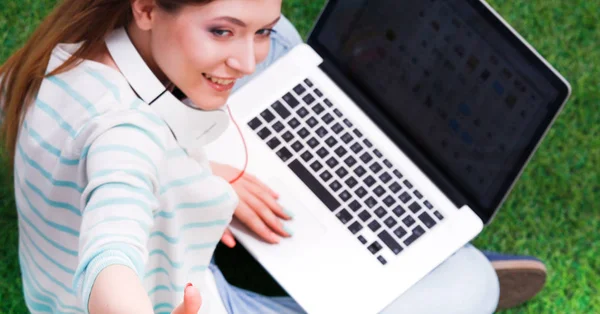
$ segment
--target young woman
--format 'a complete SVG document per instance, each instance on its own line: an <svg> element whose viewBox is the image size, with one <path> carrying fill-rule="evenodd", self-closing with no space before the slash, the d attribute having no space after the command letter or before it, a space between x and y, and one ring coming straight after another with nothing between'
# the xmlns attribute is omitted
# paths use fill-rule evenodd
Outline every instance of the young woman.
<svg viewBox="0 0 600 314"><path fill-rule="evenodd" d="M19 219L19 251L24 297L29 310L34 313L198 313L299 313L303 310L290 297L267 297L229 285L211 259L219 240L232 248L236 242L226 228L233 215L268 242L275 244L283 237L292 236L284 222L292 217L277 204L277 195L249 173L230 183L240 170L206 160L203 154L190 154L181 148L161 117L138 98L108 52L104 39L116 29L124 27L137 50L154 74L165 86L186 96L200 110L213 110L224 106L230 93L301 41L297 31L281 14L281 0L65 0L43 22L25 45L0 68L3 115L3 140L13 159L15 194ZM489 260L471 245L459 251L387 308L385 313L491 313L498 307L500 281ZM516 304L530 297L542 287L538 284L530 294L511 297L505 305ZM504 264L510 275L526 269ZM537 266L528 269L542 270L540 262L527 261Z"/></svg>

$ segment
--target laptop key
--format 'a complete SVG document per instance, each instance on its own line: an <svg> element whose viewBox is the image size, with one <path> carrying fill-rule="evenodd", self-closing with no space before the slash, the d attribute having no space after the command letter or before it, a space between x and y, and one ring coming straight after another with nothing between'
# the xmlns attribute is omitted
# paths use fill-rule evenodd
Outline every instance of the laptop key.
<svg viewBox="0 0 600 314"><path fill-rule="evenodd" d="M304 183L332 212L341 205L321 184L298 160L293 160L288 166Z"/></svg>
<svg viewBox="0 0 600 314"><path fill-rule="evenodd" d="M422 207L416 202L411 203L408 207L412 212L416 214Z"/></svg>
<svg viewBox="0 0 600 314"><path fill-rule="evenodd" d="M406 210L399 205L397 205L392 211L397 217L401 217L405 212L406 214Z"/></svg>
<svg viewBox="0 0 600 314"><path fill-rule="evenodd" d="M410 189L414 186L409 182L411 181L405 180L403 182L405 186L409 189Z"/></svg>
<svg viewBox="0 0 600 314"><path fill-rule="evenodd" d="M340 199L344 202L348 201L351 197L351 194L347 191L346 190L342 191L339 195Z"/></svg>
<svg viewBox="0 0 600 314"><path fill-rule="evenodd" d="M354 171L356 175L360 178L362 176L366 173L366 171L362 166L358 166Z"/></svg>
<svg viewBox="0 0 600 314"><path fill-rule="evenodd" d="M327 170L326 170L320 174L321 179L325 182L326 182L332 178L332 177L331 173Z"/></svg>
<svg viewBox="0 0 600 314"><path fill-rule="evenodd" d="M335 157L330 157L326 162L329 167L333 169L333 168L337 166L339 162L337 160Z"/></svg>
<svg viewBox="0 0 600 314"><path fill-rule="evenodd" d="M365 204L370 208L372 208L377 205L377 200L375 199L371 196L370 196L365 200Z"/></svg>
<svg viewBox="0 0 600 314"><path fill-rule="evenodd" d="M342 179L347 175L348 175L348 172L343 166L339 168L335 171L339 178Z"/></svg>
<svg viewBox="0 0 600 314"><path fill-rule="evenodd" d="M400 179L404 176L397 170L394 170L393 172L395 176L399 179Z"/></svg>
<svg viewBox="0 0 600 314"><path fill-rule="evenodd" d="M356 179L353 177L349 177L345 182L348 187L353 188L354 188L354 186L358 183Z"/></svg>
<svg viewBox="0 0 600 314"><path fill-rule="evenodd" d="M362 212L358 214L358 217L364 222L365 222L371 218L372 216L367 210L363 210Z"/></svg>
<svg viewBox="0 0 600 314"><path fill-rule="evenodd" d="M294 92L298 95L299 95L299 96L303 94L306 90L301 84L298 84L297 86L293 88Z"/></svg>
<svg viewBox="0 0 600 314"><path fill-rule="evenodd" d="M348 228L351 232L353 234L355 234L361 230L362 230L363 226L357 221L353 222L355 223L350 224Z"/></svg>
<svg viewBox="0 0 600 314"><path fill-rule="evenodd" d="M375 254L381 250L382 248L382 246L376 241L370 245L369 244L368 249L371 253Z"/></svg>
<svg viewBox="0 0 600 314"><path fill-rule="evenodd" d="M396 182L393 183L389 186L390 190L394 193L396 193L402 189L400 185Z"/></svg>
<svg viewBox="0 0 600 314"><path fill-rule="evenodd" d="M353 139L352 135L348 133L344 133L341 137L342 141L346 144L350 143Z"/></svg>
<svg viewBox="0 0 600 314"><path fill-rule="evenodd" d="M377 174L380 170L381 172L382 168L381 165L377 162L373 162L375 163L372 163L370 167L369 167L374 174Z"/></svg>
<svg viewBox="0 0 600 314"><path fill-rule="evenodd" d="M311 137L307 142L308 146L314 149L319 144L317 140L313 137Z"/></svg>
<svg viewBox="0 0 600 314"><path fill-rule="evenodd" d="M385 195L385 189L383 188L379 185L373 189L373 193L379 197L381 197L384 193Z"/></svg>
<svg viewBox="0 0 600 314"><path fill-rule="evenodd" d="M369 187L370 187L374 185L376 181L371 175L369 175L362 181Z"/></svg>
<svg viewBox="0 0 600 314"><path fill-rule="evenodd" d="M349 207L353 212L357 212L361 207L360 203L358 201L354 200L348 205Z"/></svg>
<svg viewBox="0 0 600 314"><path fill-rule="evenodd" d="M418 217L420 221L421 220L426 227L431 229L432 227L436 225L436 223L431 216L429 216L427 212L424 212Z"/></svg>
<svg viewBox="0 0 600 314"><path fill-rule="evenodd" d="M337 140L332 136L330 136L330 137L326 139L326 144L330 147L332 147L336 145L337 144Z"/></svg>
<svg viewBox="0 0 600 314"><path fill-rule="evenodd" d="M353 156L350 156L348 157L344 160L345 164L349 167L351 167L355 165L357 161L356 160Z"/></svg>
<svg viewBox="0 0 600 314"><path fill-rule="evenodd" d="M341 112L342 111L340 111L336 108L335 110L334 108L334 113L339 117L341 118L343 115Z"/></svg>
<svg viewBox="0 0 600 314"><path fill-rule="evenodd" d="M313 157L312 152L311 154L308 150L304 152L301 156L301 157L305 162L309 162Z"/></svg>
<svg viewBox="0 0 600 314"><path fill-rule="evenodd" d="M305 103L309 105L313 103L315 100L315 98L311 95L313 94L307 94L307 95L302 98L302 99Z"/></svg>
<svg viewBox="0 0 600 314"><path fill-rule="evenodd" d="M321 163L317 160L312 163L310 167L314 170L313 171L317 172L323 167Z"/></svg>
<svg viewBox="0 0 600 314"><path fill-rule="evenodd" d="M384 172L379 176L379 177L382 182L387 183L393 178L388 174L390 173Z"/></svg>
<svg viewBox="0 0 600 314"><path fill-rule="evenodd" d="M297 99L290 93L286 93L282 98L292 109L296 107L299 103Z"/></svg>
<svg viewBox="0 0 600 314"><path fill-rule="evenodd" d="M309 131L305 128L303 127L298 131L298 135L303 139L304 139L309 135Z"/></svg>
<svg viewBox="0 0 600 314"><path fill-rule="evenodd" d="M407 233L407 231L403 228L400 226L394 230L394 234L400 239L406 235Z"/></svg>
<svg viewBox="0 0 600 314"><path fill-rule="evenodd" d="M391 169L392 167L393 169L393 166L391 162L389 160L385 159L383 162L386 166L387 167Z"/></svg>
<svg viewBox="0 0 600 314"><path fill-rule="evenodd" d="M368 225L369 228L374 232L375 232L381 228L381 224L376 220L372 220Z"/></svg>
<svg viewBox="0 0 600 314"><path fill-rule="evenodd" d="M433 205L428 201L426 201L428 200L424 201L424 205L429 209L433 209Z"/></svg>
<svg viewBox="0 0 600 314"><path fill-rule="evenodd" d="M323 95L323 94L319 89L315 89L314 92L318 97L322 97Z"/></svg>
<svg viewBox="0 0 600 314"><path fill-rule="evenodd" d="M266 122L271 122L275 117L273 113L268 109L266 109L260 114Z"/></svg>
<svg viewBox="0 0 600 314"><path fill-rule="evenodd" d="M309 127L314 128L317 124L318 126L318 121L313 117L311 117L307 119L306 122L309 126Z"/></svg>
<svg viewBox="0 0 600 314"><path fill-rule="evenodd" d="M390 216L384 220L384 224L389 228L391 228L397 224L397 221L391 216Z"/></svg>
<svg viewBox="0 0 600 314"><path fill-rule="evenodd" d="M312 87L313 85L313 84L309 79L305 79L304 82L308 87Z"/></svg>
<svg viewBox="0 0 600 314"><path fill-rule="evenodd" d="M258 130L257 134L260 138L264 140L265 139L271 135L272 133L266 126L259 131Z"/></svg>
<svg viewBox="0 0 600 314"><path fill-rule="evenodd" d="M332 115L328 113L324 114L326 115L323 115L322 119L325 124L327 124L331 123L334 119Z"/></svg>
<svg viewBox="0 0 600 314"><path fill-rule="evenodd" d="M423 196L418 190L414 190L416 191L413 191L414 195L419 199L422 199L423 197Z"/></svg>
<svg viewBox="0 0 600 314"><path fill-rule="evenodd" d="M328 186L335 192L336 192L341 188L341 184L336 180L335 180Z"/></svg>
<svg viewBox="0 0 600 314"><path fill-rule="evenodd" d="M321 138L325 137L328 133L327 129L326 129L322 126L321 126L316 130L316 134Z"/></svg>
<svg viewBox="0 0 600 314"><path fill-rule="evenodd" d="M341 211L336 214L336 217L343 223L341 224L345 224L351 220L352 220L352 216L346 209L342 209Z"/></svg>
<svg viewBox="0 0 600 314"><path fill-rule="evenodd" d="M309 113L307 109L303 107L299 108L301 109L298 109L296 113L302 118L306 117Z"/></svg>
<svg viewBox="0 0 600 314"><path fill-rule="evenodd" d="M384 204L385 204L389 207L391 207L395 202L394 198L388 195L388 196L383 199Z"/></svg>
<svg viewBox="0 0 600 314"><path fill-rule="evenodd" d="M296 129L300 124L300 122L294 117L288 121L288 125L293 129Z"/></svg>
<svg viewBox="0 0 600 314"><path fill-rule="evenodd" d="M253 130L255 130L263 123L256 117L250 121L248 122L248 126Z"/></svg>
<svg viewBox="0 0 600 314"><path fill-rule="evenodd" d="M343 146L339 146L336 150L335 148L335 152L340 158L344 156L347 152L347 151Z"/></svg>
<svg viewBox="0 0 600 314"><path fill-rule="evenodd" d="M366 147L371 148L373 147L373 145L368 139L364 139L363 142L364 143Z"/></svg>
<svg viewBox="0 0 600 314"><path fill-rule="evenodd" d="M399 197L402 202L405 203L406 203L412 199L412 197L407 192L403 192Z"/></svg>
<svg viewBox="0 0 600 314"><path fill-rule="evenodd" d="M347 119L345 119L343 120L344 124L346 124L349 128L353 127L353 124Z"/></svg>
<svg viewBox="0 0 600 314"><path fill-rule="evenodd" d="M329 107L332 107L333 105L328 99L324 99L324 103Z"/></svg>
<svg viewBox="0 0 600 314"><path fill-rule="evenodd" d="M343 132L343 127L337 122L332 126L332 130L337 134L339 134L342 130Z"/></svg>
<svg viewBox="0 0 600 314"><path fill-rule="evenodd" d="M353 131L355 135L359 138L360 138L364 135L357 129L354 129Z"/></svg>
<svg viewBox="0 0 600 314"><path fill-rule="evenodd" d="M367 242L365 238L361 235L356 238L363 244L366 244Z"/></svg>
<svg viewBox="0 0 600 314"><path fill-rule="evenodd" d="M313 112L317 115L319 115L325 110L324 108L321 104L317 104L312 108Z"/></svg>
<svg viewBox="0 0 600 314"><path fill-rule="evenodd" d="M387 214L387 212L384 208L380 206L380 207L377 208L374 212L374 213L377 217L382 218Z"/></svg>
<svg viewBox="0 0 600 314"><path fill-rule="evenodd" d="M365 164L368 164L373 158L368 152L366 152L364 153L360 156L360 158Z"/></svg>
<svg viewBox="0 0 600 314"><path fill-rule="evenodd" d="M386 265L387 263L387 262L383 256L378 256L377 258L379 262L383 265Z"/></svg>
<svg viewBox="0 0 600 314"><path fill-rule="evenodd" d="M435 211L434 214L440 221L444 219L444 216L440 213L438 212L440 211Z"/></svg>
<svg viewBox="0 0 600 314"><path fill-rule="evenodd" d="M351 149L354 153L359 153L362 149L363 151L363 148L360 143L356 142L358 143L355 143L350 147Z"/></svg>
<svg viewBox="0 0 600 314"><path fill-rule="evenodd" d="M282 136L282 137L286 142L290 142L294 137L292 133L288 131L286 131Z"/></svg>
<svg viewBox="0 0 600 314"><path fill-rule="evenodd" d="M381 158L383 156L381 152L377 149L374 149L373 152L378 158Z"/></svg>
<svg viewBox="0 0 600 314"><path fill-rule="evenodd" d="M291 114L290 112L281 102L277 101L271 107L278 113L280 117L284 119L288 118Z"/></svg>
<svg viewBox="0 0 600 314"><path fill-rule="evenodd" d="M397 255L402 252L403 248L402 247L388 232L384 230L378 234L379 239L395 254Z"/></svg>
<svg viewBox="0 0 600 314"><path fill-rule="evenodd" d="M273 129L278 133L279 133L286 127L279 121L278 121L272 125Z"/></svg>
<svg viewBox="0 0 600 314"><path fill-rule="evenodd" d="M367 191L362 187L359 187L359 188L355 190L355 194L361 199L366 195L367 195Z"/></svg>
<svg viewBox="0 0 600 314"><path fill-rule="evenodd" d="M297 152L298 152L304 148L304 146L299 141L295 141L291 146L294 151Z"/></svg>
<svg viewBox="0 0 600 314"><path fill-rule="evenodd" d="M414 218L413 217L409 215L410 216L405 217L402 221L407 227L411 227L415 222Z"/></svg>
<svg viewBox="0 0 600 314"><path fill-rule="evenodd" d="M404 240L404 244L407 246L411 245L411 244L419 238L424 232L424 230L419 226L417 226L409 237Z"/></svg>
<svg viewBox="0 0 600 314"><path fill-rule="evenodd" d="M282 147L276 154L280 157L281 160L285 162L289 159L292 158L292 154L286 147Z"/></svg>
<svg viewBox="0 0 600 314"><path fill-rule="evenodd" d="M322 158L326 157L329 153L329 151L323 147L321 147L321 148L317 150L317 155Z"/></svg>
<svg viewBox="0 0 600 314"><path fill-rule="evenodd" d="M281 143L277 138L274 137L268 141L267 144L271 149L274 149L278 147Z"/></svg>

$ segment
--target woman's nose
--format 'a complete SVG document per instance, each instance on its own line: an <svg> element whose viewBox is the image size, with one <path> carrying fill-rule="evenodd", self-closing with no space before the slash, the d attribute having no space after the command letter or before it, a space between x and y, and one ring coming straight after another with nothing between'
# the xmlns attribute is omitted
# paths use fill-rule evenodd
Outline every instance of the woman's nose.
<svg viewBox="0 0 600 314"><path fill-rule="evenodd" d="M250 41L236 47L236 50L227 61L227 63L230 67L244 75L249 75L255 72L256 66L256 56L254 42Z"/></svg>

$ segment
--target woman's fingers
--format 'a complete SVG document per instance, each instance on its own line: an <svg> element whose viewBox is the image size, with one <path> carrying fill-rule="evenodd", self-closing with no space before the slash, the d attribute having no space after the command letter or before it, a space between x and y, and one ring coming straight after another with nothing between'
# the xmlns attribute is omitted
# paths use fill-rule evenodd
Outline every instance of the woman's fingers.
<svg viewBox="0 0 600 314"><path fill-rule="evenodd" d="M281 236L289 237L291 235L285 230L282 222L274 213L269 206L260 200L259 198L252 194L248 194L245 198L246 203L262 220L270 229Z"/></svg>
<svg viewBox="0 0 600 314"><path fill-rule="evenodd" d="M259 237L272 244L279 243L280 237L272 231L258 215L254 210L250 208L248 204L244 202L240 202L239 206L235 213L236 218L237 218L251 230L256 233Z"/></svg>
<svg viewBox="0 0 600 314"><path fill-rule="evenodd" d="M266 184L263 183L257 178L253 175L248 173L246 173L245 176L247 180L259 186L270 194L275 198L279 198L279 194L277 193L266 185Z"/></svg>
<svg viewBox="0 0 600 314"><path fill-rule="evenodd" d="M196 288L189 283L184 290L184 299L182 303L178 307L173 310L172 314L197 314L201 307L202 301L200 294L197 288Z"/></svg>
<svg viewBox="0 0 600 314"><path fill-rule="evenodd" d="M285 211L285 210L267 190L265 190L263 186L258 185L253 182L248 182L248 181L243 184L245 184L245 188L253 194L257 198L261 201L272 211L280 218L288 220L292 218L291 214Z"/></svg>
<svg viewBox="0 0 600 314"><path fill-rule="evenodd" d="M229 228L226 228L224 233L222 236L221 240L227 247L231 248L235 247L236 243L235 239Z"/></svg>

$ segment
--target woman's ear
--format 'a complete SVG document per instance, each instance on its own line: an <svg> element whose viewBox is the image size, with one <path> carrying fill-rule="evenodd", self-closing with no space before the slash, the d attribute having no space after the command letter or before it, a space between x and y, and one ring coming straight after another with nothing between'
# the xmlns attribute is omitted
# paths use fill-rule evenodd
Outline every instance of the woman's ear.
<svg viewBox="0 0 600 314"><path fill-rule="evenodd" d="M151 29L153 20L155 17L157 6L154 0L131 0L131 5L133 16L133 20L136 24L141 30L147 31Z"/></svg>

